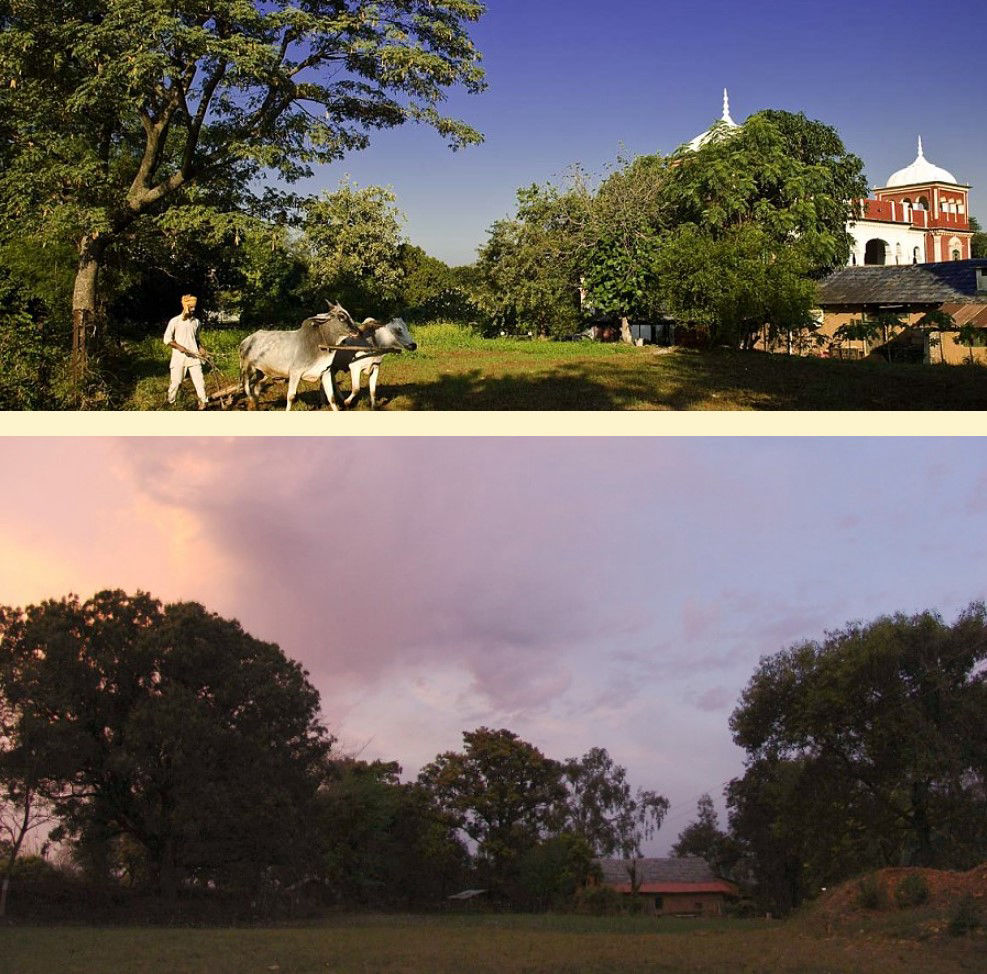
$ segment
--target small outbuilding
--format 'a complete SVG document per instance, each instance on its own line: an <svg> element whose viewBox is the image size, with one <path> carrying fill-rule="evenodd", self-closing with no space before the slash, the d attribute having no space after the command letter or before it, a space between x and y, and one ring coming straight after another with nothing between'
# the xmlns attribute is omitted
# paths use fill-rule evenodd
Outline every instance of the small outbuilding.
<svg viewBox="0 0 987 974"><path fill-rule="evenodd" d="M656 915L691 916L723 916L728 900L739 898L739 891L735 884L717 877L706 861L698 857L690 856L671 858L605 859L596 860L602 875L601 883L622 894L639 897L649 901Z"/></svg>
<svg viewBox="0 0 987 974"><path fill-rule="evenodd" d="M931 311L941 311L951 315L956 327L970 323L977 327L987 326L987 259L980 258L934 263L842 268L820 282L818 289L818 304L822 313L820 335L825 343L831 343L840 327L854 320L889 312L898 316L906 328L894 338L894 344L900 348L909 343L917 346L917 360L957 364L971 360L987 363L987 349L980 347L969 348L960 344L955 331L932 332L935 341L930 348L929 333L914 327L924 314ZM842 357L858 357L866 353L860 341L840 350ZM822 353L837 354L837 350L829 344ZM883 356L883 352L870 348L871 353Z"/></svg>

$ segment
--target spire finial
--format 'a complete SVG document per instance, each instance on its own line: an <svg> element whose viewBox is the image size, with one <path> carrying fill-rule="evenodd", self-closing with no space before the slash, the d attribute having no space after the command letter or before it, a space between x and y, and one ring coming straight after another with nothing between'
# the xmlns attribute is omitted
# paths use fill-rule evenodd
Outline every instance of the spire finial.
<svg viewBox="0 0 987 974"><path fill-rule="evenodd" d="M721 117L721 121L725 122L732 127L736 125L730 115L728 92L726 88L723 89L723 112Z"/></svg>
<svg viewBox="0 0 987 974"><path fill-rule="evenodd" d="M924 158L922 139L921 134L918 137L918 158Z"/></svg>

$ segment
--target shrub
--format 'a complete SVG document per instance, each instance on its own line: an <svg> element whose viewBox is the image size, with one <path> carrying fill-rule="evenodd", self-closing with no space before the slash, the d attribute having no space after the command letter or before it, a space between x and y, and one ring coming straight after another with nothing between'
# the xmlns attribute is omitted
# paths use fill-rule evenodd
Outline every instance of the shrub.
<svg viewBox="0 0 987 974"><path fill-rule="evenodd" d="M862 909L881 910L888 908L887 893L875 874L871 874L858 881L858 888L857 903Z"/></svg>
<svg viewBox="0 0 987 974"><path fill-rule="evenodd" d="M611 888L604 886L593 885L584 887L577 891L573 899L575 912L597 916L607 916L621 914L624 909L624 896Z"/></svg>
<svg viewBox="0 0 987 974"><path fill-rule="evenodd" d="M949 918L947 929L952 936L961 936L980 927L982 922L979 907L971 894L965 894L956 904Z"/></svg>
<svg viewBox="0 0 987 974"><path fill-rule="evenodd" d="M902 909L924 905L929 899L929 889L925 877L919 873L909 873L896 886L894 896L897 906Z"/></svg>

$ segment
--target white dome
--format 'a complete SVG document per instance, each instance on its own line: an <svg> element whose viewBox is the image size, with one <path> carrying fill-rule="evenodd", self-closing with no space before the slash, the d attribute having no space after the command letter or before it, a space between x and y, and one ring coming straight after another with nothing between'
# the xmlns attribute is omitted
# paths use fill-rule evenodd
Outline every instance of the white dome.
<svg viewBox="0 0 987 974"><path fill-rule="evenodd" d="M918 153L916 159L908 166L893 173L888 179L885 188L934 182L957 183L955 177L948 171L929 162L924 156L921 137L918 138Z"/></svg>
<svg viewBox="0 0 987 974"><path fill-rule="evenodd" d="M698 135L685 145L689 151L696 151L704 145L718 134L711 128ZM723 96L723 112L720 121L725 124L728 129L737 129L741 127L730 117L728 94L726 89L724 89Z"/></svg>

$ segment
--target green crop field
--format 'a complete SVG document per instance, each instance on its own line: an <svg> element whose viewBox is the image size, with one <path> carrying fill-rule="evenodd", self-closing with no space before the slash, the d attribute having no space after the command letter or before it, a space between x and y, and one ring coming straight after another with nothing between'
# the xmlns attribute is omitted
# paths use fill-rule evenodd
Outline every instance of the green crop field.
<svg viewBox="0 0 987 974"><path fill-rule="evenodd" d="M886 363L882 361L838 361L717 349L705 352L599 343L480 338L453 325L432 324L414 329L418 351L387 356L382 366L378 393L389 410L978 410L987 408L987 370L982 367ZM117 402L124 409L166 409L169 352L157 338L126 346ZM219 371L206 373L209 393L236 381L238 370L236 348L245 330L211 330L203 336ZM295 409L328 408L320 387L303 382ZM262 395L262 408L284 409L286 383L273 381ZM195 399L187 379L179 400L178 408L195 408ZM354 408L370 408L365 388ZM348 395L348 376L339 376L340 385Z"/></svg>
<svg viewBox="0 0 987 974"><path fill-rule="evenodd" d="M285 974L367 974L373 972L440 974L588 974L684 972L699 974L838 974L937 974L983 970L983 938L967 937L936 941L908 940L886 934L839 936L813 933L796 922L758 921L671 921L640 917L612 918L478 915L469 917L345 916L311 925L270 928L219 929L40 927L0 927L0 973L8 974L144 974L244 974L274 972Z"/></svg>

